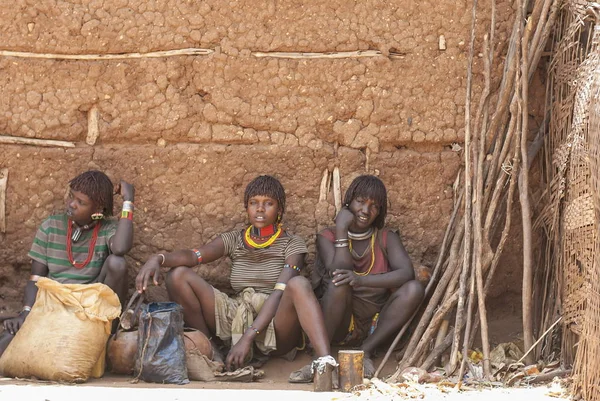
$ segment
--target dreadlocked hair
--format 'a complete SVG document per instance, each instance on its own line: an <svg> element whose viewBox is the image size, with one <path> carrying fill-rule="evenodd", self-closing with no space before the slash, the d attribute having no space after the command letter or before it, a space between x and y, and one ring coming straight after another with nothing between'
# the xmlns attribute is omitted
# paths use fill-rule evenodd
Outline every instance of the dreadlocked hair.
<svg viewBox="0 0 600 401"><path fill-rule="evenodd" d="M113 184L107 175L97 170L90 170L79 175L70 181L69 185L72 190L82 192L92 200L103 208L103 214L106 216L113 216Z"/></svg>
<svg viewBox="0 0 600 401"><path fill-rule="evenodd" d="M379 213L374 221L373 225L381 230L384 226L385 220L387 213L387 206L388 202L387 197L387 191L383 182L375 176L371 175L361 175L354 179L346 191L344 199L344 204L350 204L355 199L359 197L373 200L377 205L379 209Z"/></svg>
<svg viewBox="0 0 600 401"><path fill-rule="evenodd" d="M256 196L267 196L276 200L281 213L281 218L285 210L286 197L284 189L279 180L272 176L268 175L260 175L251 181L246 187L244 197L244 206L246 209L250 198Z"/></svg>

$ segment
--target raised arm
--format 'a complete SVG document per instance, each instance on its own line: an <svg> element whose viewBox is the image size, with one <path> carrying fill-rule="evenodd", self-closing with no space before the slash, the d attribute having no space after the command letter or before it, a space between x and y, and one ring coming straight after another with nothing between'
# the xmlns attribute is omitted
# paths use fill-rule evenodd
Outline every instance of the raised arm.
<svg viewBox="0 0 600 401"><path fill-rule="evenodd" d="M319 257L328 271L333 272L336 270L353 270L353 261L348 247L335 247L334 243L321 234L317 236L317 249ZM335 219L336 224L334 232L335 240L348 240L348 229L354 218L352 212L345 206L338 214Z"/></svg>
<svg viewBox="0 0 600 401"><path fill-rule="evenodd" d="M158 286L160 275L160 268L165 267L170 268L183 266L188 267L193 267L201 263L209 263L218 259L225 255L225 246L222 237L218 236L212 241L196 250L185 249L167 253L156 254L151 256L140 270L136 278L136 290L141 293L146 290L149 280L153 279L154 284Z"/></svg>
<svg viewBox="0 0 600 401"><path fill-rule="evenodd" d="M123 256L130 251L133 245L133 219L123 216L119 219L115 235L110 240L110 249L113 254L119 256ZM131 209L131 216L133 216L133 206L135 191L133 185L121 179L120 188L120 192L124 202L123 210Z"/></svg>

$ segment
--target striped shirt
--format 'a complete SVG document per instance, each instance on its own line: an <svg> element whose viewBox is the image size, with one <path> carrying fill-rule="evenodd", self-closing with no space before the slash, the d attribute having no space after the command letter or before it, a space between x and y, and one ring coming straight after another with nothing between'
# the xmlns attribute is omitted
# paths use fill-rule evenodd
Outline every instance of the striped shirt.
<svg viewBox="0 0 600 401"><path fill-rule="evenodd" d="M117 220L102 220L91 261L84 267L80 269L74 267L69 260L66 248L67 240L67 226L68 218L66 214L49 216L41 225L38 230L28 255L30 258L47 266L49 270L49 278L65 284L75 283L80 284L91 283L99 274L104 262L110 253L109 240L115 234L117 226ZM80 239L72 245L73 261L80 263L87 259L89 246L92 238L93 229L89 229L82 232Z"/></svg>
<svg viewBox="0 0 600 401"><path fill-rule="evenodd" d="M255 291L270 294L282 271L287 258L296 254L304 254L308 252L305 242L298 236L292 235L280 236L270 247L259 249L247 249L243 242L243 231L233 231L221 234L225 247L225 253L232 261L230 280L233 290L237 293L248 287L253 287Z"/></svg>

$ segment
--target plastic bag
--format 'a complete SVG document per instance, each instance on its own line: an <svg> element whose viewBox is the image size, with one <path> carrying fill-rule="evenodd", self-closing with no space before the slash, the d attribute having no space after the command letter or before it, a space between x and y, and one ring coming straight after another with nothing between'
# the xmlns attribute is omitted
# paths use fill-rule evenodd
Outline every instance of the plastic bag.
<svg viewBox="0 0 600 401"><path fill-rule="evenodd" d="M12 377L35 377L46 380L73 382L84 382L90 377L101 377L104 372L105 349L111 328L111 321L119 315L121 306L117 295L107 286L101 283L91 284L62 284L48 278L42 278L37 282L38 290L35 304L24 323L0 359L0 374Z"/></svg>
<svg viewBox="0 0 600 401"><path fill-rule="evenodd" d="M187 372L183 334L183 315L181 306L172 302L143 304L139 321L138 336L138 347L135 366L135 378L148 382L181 384L189 383Z"/></svg>

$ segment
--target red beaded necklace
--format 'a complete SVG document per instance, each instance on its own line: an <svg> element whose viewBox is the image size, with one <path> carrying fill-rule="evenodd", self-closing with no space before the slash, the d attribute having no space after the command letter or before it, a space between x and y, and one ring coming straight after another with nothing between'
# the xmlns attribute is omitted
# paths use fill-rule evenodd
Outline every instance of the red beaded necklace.
<svg viewBox="0 0 600 401"><path fill-rule="evenodd" d="M67 229L67 252L70 263L76 268L80 269L84 268L92 260L94 248L98 237L101 222L99 222L95 225L90 243L89 245L87 258L84 262L80 263L75 262L73 257L72 250L72 242L71 238L72 234L72 221L68 218Z"/></svg>

